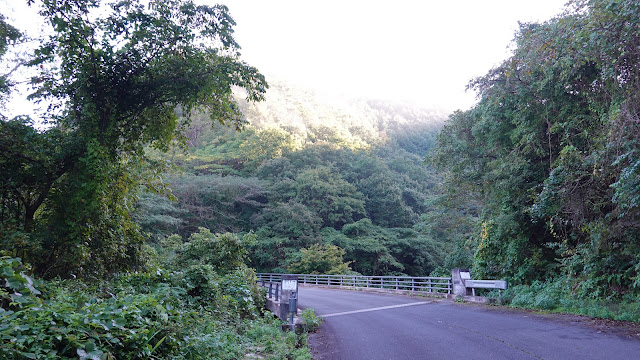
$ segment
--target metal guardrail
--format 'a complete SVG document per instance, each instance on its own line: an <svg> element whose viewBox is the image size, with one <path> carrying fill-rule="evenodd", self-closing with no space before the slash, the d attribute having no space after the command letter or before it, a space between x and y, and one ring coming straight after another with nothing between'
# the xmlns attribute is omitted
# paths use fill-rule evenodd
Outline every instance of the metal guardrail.
<svg viewBox="0 0 640 360"><path fill-rule="evenodd" d="M261 280L259 274L258 275L258 285L267 289L268 289L267 296L269 298L273 298L276 300L274 301L279 301L280 296L281 292L281 285L280 283L281 279L275 280Z"/></svg>
<svg viewBox="0 0 640 360"><path fill-rule="evenodd" d="M302 274L296 274L298 277L298 282L302 284L320 285L339 286L361 288L372 288L396 290L414 291L436 293L444 293L451 294L452 290L452 279L445 277L419 277L397 276L372 276L350 275L324 275ZM279 282L284 274L274 273L257 273L258 280L265 283L275 283Z"/></svg>
<svg viewBox="0 0 640 360"><path fill-rule="evenodd" d="M475 288L492 289L498 289L501 295L501 291L507 289L507 281L503 280L474 280L468 279L464 281L465 288L472 288L472 295L475 296Z"/></svg>

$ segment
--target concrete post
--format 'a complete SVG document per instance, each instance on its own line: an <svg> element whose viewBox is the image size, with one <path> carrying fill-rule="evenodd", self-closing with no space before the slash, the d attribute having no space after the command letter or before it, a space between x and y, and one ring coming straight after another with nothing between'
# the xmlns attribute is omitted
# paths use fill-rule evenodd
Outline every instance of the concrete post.
<svg viewBox="0 0 640 360"><path fill-rule="evenodd" d="M281 313L279 317L284 320L288 318L288 313L289 309L288 307L290 296L294 293L298 294L298 275L283 275L281 284L282 292L281 290L280 304L284 304L280 308Z"/></svg>
<svg viewBox="0 0 640 360"><path fill-rule="evenodd" d="M465 286L464 281L470 278L470 273L468 269L463 269L457 268L452 270L452 283L453 295L457 297L458 296L467 296L471 295L471 289L467 289Z"/></svg>

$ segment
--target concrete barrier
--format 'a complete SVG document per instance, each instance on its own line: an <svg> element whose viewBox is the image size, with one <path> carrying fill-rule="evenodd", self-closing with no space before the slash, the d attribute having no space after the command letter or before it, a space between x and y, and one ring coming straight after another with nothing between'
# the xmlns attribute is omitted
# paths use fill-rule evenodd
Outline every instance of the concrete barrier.
<svg viewBox="0 0 640 360"><path fill-rule="evenodd" d="M457 298L461 298L466 301L482 303L488 302L488 298L481 296L476 296L475 291L476 288L492 289L497 289L501 292L502 290L507 289L507 282L504 280L479 280L471 279L469 270L457 268L458 269L452 269L452 287L453 295Z"/></svg>

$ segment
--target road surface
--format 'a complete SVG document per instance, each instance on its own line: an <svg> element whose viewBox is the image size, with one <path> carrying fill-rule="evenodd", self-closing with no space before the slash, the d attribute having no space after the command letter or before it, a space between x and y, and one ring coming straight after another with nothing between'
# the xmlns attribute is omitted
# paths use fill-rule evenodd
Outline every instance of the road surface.
<svg viewBox="0 0 640 360"><path fill-rule="evenodd" d="M604 326L597 326L581 317L557 315L541 315L501 308L456 303L446 300L310 287L300 287L299 305L303 308L314 308L317 314L324 317L324 322L317 334L312 335L310 342L315 358L319 360L434 359L549 359L578 360L640 359L640 334L636 334L633 326L622 331Z"/></svg>

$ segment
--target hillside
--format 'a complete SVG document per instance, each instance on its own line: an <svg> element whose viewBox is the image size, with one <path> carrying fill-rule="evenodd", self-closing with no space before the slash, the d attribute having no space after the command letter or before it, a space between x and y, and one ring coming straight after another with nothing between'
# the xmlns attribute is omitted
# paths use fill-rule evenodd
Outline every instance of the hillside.
<svg viewBox="0 0 640 360"><path fill-rule="evenodd" d="M332 99L278 82L271 82L265 102L249 104L239 101L248 123L242 133L220 125L210 128L204 125L206 116L194 120L188 129L187 152L174 151L171 159L185 170L168 181L178 202L171 202L155 195L146 194L141 197L138 218L144 230L159 239L174 232L185 237L202 226L217 232L255 233L256 237L251 247L252 265L261 271L284 271L301 256L301 248L336 245L353 270L365 274L394 274L427 275L443 263L444 244L429 234L424 226L418 227L440 178L422 162L434 142L436 133L444 121L444 115L436 111L380 101L360 99Z"/></svg>
<svg viewBox="0 0 640 360"><path fill-rule="evenodd" d="M381 145L390 141L405 139L413 134L432 135L439 130L447 116L445 112L435 109L420 108L413 104L392 102L374 99L350 98L338 95L328 95L296 87L283 82L271 82L264 102L248 103L238 96L242 110L251 126L260 129L271 129L278 128L285 129L293 135L314 140L338 140L347 141L352 147ZM430 135L429 140L421 139L415 141L430 147L432 138ZM427 148L409 150L422 157ZM326 138L331 133L334 138Z"/></svg>

